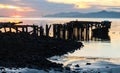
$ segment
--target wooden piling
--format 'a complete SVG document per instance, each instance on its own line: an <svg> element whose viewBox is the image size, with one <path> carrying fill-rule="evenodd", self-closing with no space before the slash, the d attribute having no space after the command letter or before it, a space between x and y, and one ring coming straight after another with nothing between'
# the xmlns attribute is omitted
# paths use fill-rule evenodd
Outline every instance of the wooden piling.
<svg viewBox="0 0 120 73"><path fill-rule="evenodd" d="M77 28L77 40L80 40L80 28Z"/></svg>
<svg viewBox="0 0 120 73"><path fill-rule="evenodd" d="M24 27L22 27L22 32L25 32Z"/></svg>
<svg viewBox="0 0 120 73"><path fill-rule="evenodd" d="M15 27L16 33L18 33L18 27Z"/></svg>
<svg viewBox="0 0 120 73"><path fill-rule="evenodd" d="M53 37L55 38L59 38L73 40L78 40L85 41L83 40L89 41L91 35L92 36L91 38L92 40L92 37L97 37L96 36L100 38L101 37L105 37L106 35L107 33L108 35L108 30L111 26L111 22L107 21L98 22L86 21L70 21L70 22L63 24L53 24ZM49 33L52 25L50 25L46 24L45 29L46 30L44 30L43 26L38 27L37 25L14 25L18 23L16 23L12 24L14 23L0 23L0 27L4 29L4 32L7 32L6 28L7 29L9 29L9 32L12 32L12 29L15 29L16 31L16 33L21 32L25 32L30 34L33 33L33 35L38 36L42 36L44 35L44 31L45 32L45 36L49 36ZM28 28L32 28L30 32ZM22 30L17 30L20 29ZM104 31L105 29L105 33ZM98 38L94 38L96 39ZM103 32L100 32L101 31Z"/></svg>
<svg viewBox="0 0 120 73"><path fill-rule="evenodd" d="M60 38L60 25L57 25L57 38Z"/></svg>
<svg viewBox="0 0 120 73"><path fill-rule="evenodd" d="M64 39L66 39L66 25L62 25L63 27L62 34L63 32L62 37Z"/></svg>
<svg viewBox="0 0 120 73"><path fill-rule="evenodd" d="M41 25L40 28L39 26L40 36L43 36L44 34L44 29Z"/></svg>
<svg viewBox="0 0 120 73"><path fill-rule="evenodd" d="M12 32L11 27L9 27L9 32Z"/></svg>
<svg viewBox="0 0 120 73"><path fill-rule="evenodd" d="M57 38L56 37L56 24L54 24L53 27L53 37Z"/></svg>
<svg viewBox="0 0 120 73"><path fill-rule="evenodd" d="M49 32L50 32L51 25L47 25L46 23L46 36L49 36Z"/></svg>
<svg viewBox="0 0 120 73"><path fill-rule="evenodd" d="M86 24L86 41L90 40L89 39L89 24Z"/></svg>
<svg viewBox="0 0 120 73"><path fill-rule="evenodd" d="M26 31L27 33L28 31L28 27L25 27Z"/></svg>

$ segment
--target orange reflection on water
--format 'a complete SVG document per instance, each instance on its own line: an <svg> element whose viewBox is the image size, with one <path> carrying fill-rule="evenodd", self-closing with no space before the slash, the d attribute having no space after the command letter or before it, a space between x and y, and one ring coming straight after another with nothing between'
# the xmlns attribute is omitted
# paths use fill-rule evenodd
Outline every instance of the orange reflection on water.
<svg viewBox="0 0 120 73"><path fill-rule="evenodd" d="M12 22L10 23L15 22L16 23L22 21L20 18L0 18L0 22Z"/></svg>

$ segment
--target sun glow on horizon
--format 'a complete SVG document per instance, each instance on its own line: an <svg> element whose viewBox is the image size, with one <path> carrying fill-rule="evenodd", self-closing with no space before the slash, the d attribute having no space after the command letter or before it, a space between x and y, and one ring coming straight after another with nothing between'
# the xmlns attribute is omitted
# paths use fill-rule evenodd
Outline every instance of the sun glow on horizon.
<svg viewBox="0 0 120 73"><path fill-rule="evenodd" d="M19 15L11 15L13 16L9 16L12 17L17 18L21 18L23 16Z"/></svg>

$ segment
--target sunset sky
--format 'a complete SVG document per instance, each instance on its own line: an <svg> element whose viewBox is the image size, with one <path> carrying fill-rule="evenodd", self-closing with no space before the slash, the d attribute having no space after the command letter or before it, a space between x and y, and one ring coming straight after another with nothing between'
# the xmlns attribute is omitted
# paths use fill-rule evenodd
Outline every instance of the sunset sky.
<svg viewBox="0 0 120 73"><path fill-rule="evenodd" d="M40 17L44 15L57 13L62 12L83 12L81 13L94 12L103 10L112 11L116 11L120 12L120 0L0 0L0 16L5 16L20 17Z"/></svg>

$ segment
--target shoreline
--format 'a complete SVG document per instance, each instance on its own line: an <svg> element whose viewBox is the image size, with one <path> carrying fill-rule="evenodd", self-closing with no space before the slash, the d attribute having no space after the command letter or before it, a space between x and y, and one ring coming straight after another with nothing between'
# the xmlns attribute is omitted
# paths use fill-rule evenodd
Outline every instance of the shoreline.
<svg viewBox="0 0 120 73"><path fill-rule="evenodd" d="M53 63L46 59L47 58L57 55L59 56L65 54L69 52L73 52L81 47L82 47L82 43L80 42L78 42L70 40L65 40L59 39L43 36L33 36L29 34L25 33L16 33L18 34L14 33L7 32L5 33L0 33L0 55L1 53L0 60L0 66L7 67L17 67L15 68L24 67L22 68L27 67L31 68L46 69L53 68L55 67L62 68L62 64L59 64Z"/></svg>
<svg viewBox="0 0 120 73"><path fill-rule="evenodd" d="M98 73L100 70L100 73L105 73L103 72L107 73L111 73L109 72L114 73L119 73L120 71L120 58L107 58L93 57L79 57L71 56L73 57L69 56L64 56L58 59L58 60L54 57L52 58L54 62L64 63L62 64L64 64L64 68L65 66L68 70L69 67L71 71L78 71L78 73L79 73L80 70L80 73L87 72L85 73L89 73L95 71L93 72ZM77 66L79 67L76 67Z"/></svg>
<svg viewBox="0 0 120 73"><path fill-rule="evenodd" d="M72 62L77 61L83 60L86 61L84 60L89 61L107 61L111 62L109 61L114 62L114 65L116 61L116 64L120 64L120 58L111 58L97 57L93 57L81 56L82 57L78 56L63 56L61 57L57 56L53 56L55 57L51 57L50 60L54 62L60 61L61 59L61 64L63 60L63 64L66 60L66 62L71 60L71 62L74 61Z"/></svg>
<svg viewBox="0 0 120 73"><path fill-rule="evenodd" d="M28 73L33 72L34 73L38 73L36 72L41 73L49 73L47 72L52 73L66 73L68 72L73 73L75 72L80 73L78 72L82 73L86 72L87 73L93 72L96 73L100 72L101 73L111 73L109 72L114 73L119 73L120 71L120 62L119 65L115 64L116 63L109 62L108 58L107 61L104 57L105 60L100 60L100 57L99 60L93 60L93 56L92 58L88 57L90 58L87 57L87 58L83 60L83 58L86 58L84 57L80 57L78 58L82 60L78 60L70 63L66 66L63 67L63 69L57 68L53 68L45 70L41 69L36 69L30 68L24 67L26 68L20 68L16 69L14 68L8 69L10 68L5 68L6 70L6 72L15 72ZM68 66L70 69L70 70L67 68ZM79 67L75 66L78 65L79 65Z"/></svg>

